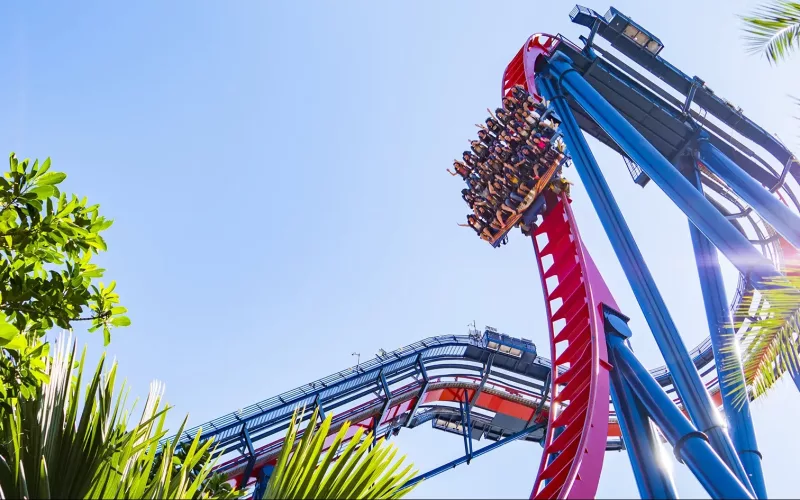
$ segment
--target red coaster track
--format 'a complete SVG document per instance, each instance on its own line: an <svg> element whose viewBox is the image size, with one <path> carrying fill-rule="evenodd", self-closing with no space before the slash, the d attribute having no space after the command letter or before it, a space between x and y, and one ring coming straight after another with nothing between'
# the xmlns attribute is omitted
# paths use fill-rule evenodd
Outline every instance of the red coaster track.
<svg viewBox="0 0 800 500"><path fill-rule="evenodd" d="M551 386L552 403L543 454L531 498L593 498L597 489L608 437L609 397L609 368L603 324L602 302L617 309L614 301L582 243L567 197L562 194L560 198L547 199L549 203L556 202L532 236L545 299L550 337L551 358L553 363Z"/></svg>

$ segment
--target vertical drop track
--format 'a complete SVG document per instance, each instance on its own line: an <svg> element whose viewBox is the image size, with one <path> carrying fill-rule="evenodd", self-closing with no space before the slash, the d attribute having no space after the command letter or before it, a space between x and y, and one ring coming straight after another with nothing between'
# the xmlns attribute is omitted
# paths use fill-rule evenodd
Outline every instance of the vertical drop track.
<svg viewBox="0 0 800 500"><path fill-rule="evenodd" d="M609 366L603 323L602 302L616 309L616 305L593 262L583 246L567 197L562 193L532 236L544 294L550 337L552 367L551 388L552 404L542 457L531 498L593 498L596 493L602 468L608 432L609 402Z"/></svg>

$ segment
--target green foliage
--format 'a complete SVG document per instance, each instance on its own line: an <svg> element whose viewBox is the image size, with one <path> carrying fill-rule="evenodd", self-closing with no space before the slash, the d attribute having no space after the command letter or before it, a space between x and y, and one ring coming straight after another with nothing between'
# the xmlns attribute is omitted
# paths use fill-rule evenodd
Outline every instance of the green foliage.
<svg viewBox="0 0 800 500"><path fill-rule="evenodd" d="M205 483L215 462L207 460L211 442L199 443L199 433L193 442L178 455L173 444L166 443L161 459L157 460L158 442L165 434L164 426L167 409L161 406L162 387L153 383L139 422L128 429L128 421L133 409L126 408L127 392L124 387L115 395L116 363L107 372L103 372L105 361L101 359L82 400L81 393L85 362L85 352L76 364L76 344L68 342L59 342L60 349L46 370L51 382L39 387L35 399L13 399L3 419L0 443L0 498L55 498L154 499L211 498ZM229 498L240 496L239 492L230 492Z"/></svg>
<svg viewBox="0 0 800 500"><path fill-rule="evenodd" d="M75 321L91 321L89 331L103 330L106 345L110 340L110 329L130 325L112 282L107 286L98 281L105 272L90 260L99 252L107 249L101 233L113 224L99 214L99 206L61 192L58 187L67 175L50 170L51 161L19 161L12 152L9 171L0 178L0 376L0 498L238 498L242 495L225 482L223 477L210 474L215 462L210 451L211 440L201 445L198 438L177 450L168 444L159 452L158 442L165 434L166 409L161 406L161 388L153 385L140 421L128 429L130 410L125 408L126 391L115 394L116 364L104 373L105 359L101 359L82 399L81 395L86 354L76 361L74 344L62 343L54 359L50 359L50 345L43 337L52 328L70 329Z"/></svg>
<svg viewBox="0 0 800 500"><path fill-rule="evenodd" d="M103 329L106 345L110 339L110 328L130 325L112 282L107 286L95 281L103 277L104 271L92 262L92 256L107 249L101 234L113 224L99 214L99 205L88 205L86 198L68 196L58 189L66 174L52 171L50 158L41 163L26 159L21 161L12 153L9 159L9 169L0 179L0 349L0 400L13 391L10 397L31 397L38 385L48 379L43 370L49 347L40 340L53 327L69 329L74 321L91 321L90 331Z"/></svg>
<svg viewBox="0 0 800 500"><path fill-rule="evenodd" d="M786 278L773 279L771 289L755 293L741 303L737 317L750 318L753 309L759 309L763 303L767 306L767 314L751 322L748 335L741 346L736 346L736 355L742 357L742 371L732 363L722 367L721 378L724 384L734 387L735 403L741 405L747 399L754 399L767 393L787 370L796 374L800 369L798 350L800 345L800 271L795 265L785 269ZM783 0L774 0L769 4L761 6L749 16L743 17L749 50L753 53L764 53L771 63L777 63L787 58L800 47L800 3ZM741 325L733 325L738 329ZM793 98L799 104L799 99Z"/></svg>
<svg viewBox="0 0 800 500"><path fill-rule="evenodd" d="M783 0L776 0L769 4L761 6L750 15L742 18L745 26L744 30L748 34L746 38L748 48L751 53L764 53L771 63L776 63L787 58L800 47L800 3Z"/></svg>
<svg viewBox="0 0 800 500"><path fill-rule="evenodd" d="M222 474L216 473L207 477L206 481L202 485L202 494L199 490L195 495L194 498L210 498L224 500L229 500L238 499L243 497L243 492L235 490L230 484L226 482L227 478Z"/></svg>
<svg viewBox="0 0 800 500"><path fill-rule="evenodd" d="M318 428L309 423L296 449L294 445L297 439L299 419L305 412L295 412L281 452L265 493L264 499L399 499L414 488L401 489L403 485L416 474L409 465L397 473L405 458L394 459L397 449L382 439L373 444L373 434L368 434L364 439L364 428L359 427L345 448L340 451L350 426L349 421L343 425L326 451L322 450L329 434L332 420L331 413ZM315 410L309 422L316 422L319 410Z"/></svg>
<svg viewBox="0 0 800 500"><path fill-rule="evenodd" d="M768 392L786 371L795 372L800 371L800 341L797 337L800 331L800 269L791 267L785 270L786 277L776 278L766 282L771 288L756 292L745 298L736 313L736 317L747 318L741 323L733 326L737 330L748 323L748 334L740 346L736 347L735 355L742 357L742 370L738 370L730 363L722 367L722 383L734 387L735 401L740 406L747 398L751 400L761 396ZM751 319L754 309L767 312L759 318Z"/></svg>
<svg viewBox="0 0 800 500"><path fill-rule="evenodd" d="M211 450L207 450L192 462L194 466L188 467L189 462L187 460L191 446L189 443L182 443L175 451L173 461L173 475L176 475L185 469L188 478L192 481L204 474L209 464L213 465L212 454ZM196 499L202 498L202 494L208 495L208 497L218 499L233 499L241 497L240 493L232 488L223 474L218 474L206 475L202 485L202 489L198 489L193 498ZM151 470L151 478L155 477L158 470L160 470L162 459L162 455L157 455Z"/></svg>
<svg viewBox="0 0 800 500"><path fill-rule="evenodd" d="M0 498L164 498L169 499L240 498L244 492L234 491L222 475L211 475L215 462L210 440L201 444L199 431L192 444L157 446L165 434L166 408L161 406L162 387L153 385L139 421L128 428L132 409L126 408L127 389L115 393L116 363L104 372L105 356L101 359L87 387L83 388L85 353L76 360L76 344L60 339L55 357L50 357L50 345L43 337L52 328L70 329L75 321L91 321L89 331L103 330L106 345L110 340L110 329L130 325L112 282L107 286L99 281L105 272L92 262L92 257L107 248L101 234L113 224L99 214L99 206L61 192L58 187L67 175L50 171L50 161L19 161L12 152L9 172L0 178L0 388ZM359 429L341 452L349 424L342 427L324 458L321 452L332 423L330 416L317 430L309 429L293 452L298 423L296 414L265 497L269 498L400 498L412 489L400 489L412 475L410 466L397 473L404 459L394 460L396 449ZM176 435L182 435L186 420Z"/></svg>

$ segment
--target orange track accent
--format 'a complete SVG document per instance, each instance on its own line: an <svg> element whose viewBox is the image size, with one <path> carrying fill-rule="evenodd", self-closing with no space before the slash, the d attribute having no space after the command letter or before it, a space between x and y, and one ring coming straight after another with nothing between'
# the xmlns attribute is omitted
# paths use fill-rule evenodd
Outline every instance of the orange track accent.
<svg viewBox="0 0 800 500"><path fill-rule="evenodd" d="M551 181L553 176L561 163L563 156L560 154L553 162L544 175L539 179L534 187L520 205L519 209L520 213L508 219L504 227L500 229L493 239L489 243L494 245L505 236L522 219L524 212L544 190Z"/></svg>

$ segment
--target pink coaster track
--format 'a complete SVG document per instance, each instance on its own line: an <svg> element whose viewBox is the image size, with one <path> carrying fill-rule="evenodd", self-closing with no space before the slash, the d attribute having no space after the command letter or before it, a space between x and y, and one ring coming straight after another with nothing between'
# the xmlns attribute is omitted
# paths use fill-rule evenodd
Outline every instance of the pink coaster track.
<svg viewBox="0 0 800 500"><path fill-rule="evenodd" d="M596 493L602 468L609 427L609 371L602 306L603 302L616 310L616 304L581 240L568 198L563 194L560 199L553 197L556 202L532 236L544 294L550 335L552 367L551 388L552 404L542 457L531 498L593 498Z"/></svg>

